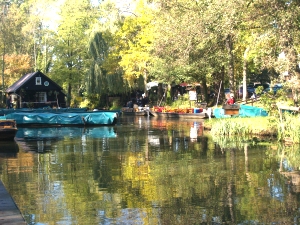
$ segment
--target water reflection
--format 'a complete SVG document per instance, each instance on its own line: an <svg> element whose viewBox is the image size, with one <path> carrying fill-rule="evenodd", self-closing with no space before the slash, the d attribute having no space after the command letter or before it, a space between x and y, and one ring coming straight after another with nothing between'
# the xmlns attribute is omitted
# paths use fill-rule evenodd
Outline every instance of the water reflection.
<svg viewBox="0 0 300 225"><path fill-rule="evenodd" d="M15 138L22 147L23 150L30 151L36 151L40 153L48 151L51 151L53 144L61 140L77 139L81 139L83 143L86 142L86 139L93 138L91 139L98 138L115 138L117 135L115 131L114 127L108 126L104 126L102 127L57 127L37 128L39 127L31 128L22 128L24 127L19 128Z"/></svg>
<svg viewBox="0 0 300 225"><path fill-rule="evenodd" d="M15 158L6 158L0 154L1 178L24 215L28 224L228 224L299 224L299 192L292 188L291 180L283 173L295 171L298 167L285 162L281 165L276 142L264 143L222 139L220 143L215 139L204 132L201 121L169 120L131 117L121 119L116 126L112 127L114 135L100 135L103 130L89 130L70 128L70 130L23 130L17 140L19 150ZM36 150L43 145L42 155ZM289 158L281 161L292 162ZM33 151L29 151L25 147L29 147Z"/></svg>
<svg viewBox="0 0 300 225"><path fill-rule="evenodd" d="M67 138L77 138L82 136L94 138L103 138L107 137L109 138L116 137L116 134L114 130L114 127L108 126L105 126L101 127L85 127L87 128L81 127L59 127L37 128L19 128L17 133L16 136L17 139L46 140L44 139L51 140L57 140Z"/></svg>

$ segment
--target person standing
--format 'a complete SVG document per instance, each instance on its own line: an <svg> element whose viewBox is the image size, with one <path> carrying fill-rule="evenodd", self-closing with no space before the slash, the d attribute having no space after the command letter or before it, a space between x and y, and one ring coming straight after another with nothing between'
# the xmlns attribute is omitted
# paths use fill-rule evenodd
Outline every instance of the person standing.
<svg viewBox="0 0 300 225"><path fill-rule="evenodd" d="M6 108L8 109L12 108L11 100L9 95L7 95L6 102Z"/></svg>
<svg viewBox="0 0 300 225"><path fill-rule="evenodd" d="M231 92L230 97L226 102L226 104L233 105L231 104L235 104L235 100L233 92L232 94Z"/></svg>

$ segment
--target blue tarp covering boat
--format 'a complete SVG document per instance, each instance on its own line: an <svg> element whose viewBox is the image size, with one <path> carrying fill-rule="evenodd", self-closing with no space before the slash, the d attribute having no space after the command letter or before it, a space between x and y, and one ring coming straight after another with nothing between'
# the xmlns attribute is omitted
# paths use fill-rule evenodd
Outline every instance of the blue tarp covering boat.
<svg viewBox="0 0 300 225"><path fill-rule="evenodd" d="M268 115L267 111L263 109L263 108L246 105L240 105L239 114L234 116L237 117L261 117L268 116ZM228 118L232 116L228 115L225 115L225 112L223 108L215 108L213 111L213 116L214 114L215 118Z"/></svg>
<svg viewBox="0 0 300 225"><path fill-rule="evenodd" d="M110 112L106 111L104 112L98 111L96 112L88 112L66 113L55 113L45 112L41 113L33 112L22 112L10 113L5 116L8 119L12 119L16 120L18 126L21 125L32 125L47 126L47 125L51 126L66 125L64 126L70 125L68 126L75 125L89 126L106 125L112 125L116 123L117 117L117 112Z"/></svg>

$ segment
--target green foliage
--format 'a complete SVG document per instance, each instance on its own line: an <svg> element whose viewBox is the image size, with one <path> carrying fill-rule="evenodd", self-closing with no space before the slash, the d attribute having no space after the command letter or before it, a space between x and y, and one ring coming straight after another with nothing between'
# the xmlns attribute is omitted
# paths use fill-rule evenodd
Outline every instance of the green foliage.
<svg viewBox="0 0 300 225"><path fill-rule="evenodd" d="M189 0L167 1L163 0L147 1L134 1L135 8L125 14L118 8L114 1L91 2L87 0L66 0L59 7L60 20L54 20L55 15L50 15L53 24L49 25L48 6L55 8L55 1L51 0L39 1L9 1L9 8L4 7L1 15L0 50L4 56L10 54L28 54L32 62L32 70L39 69L46 73L56 82L63 87L68 97L68 103L76 96L78 90L86 87L91 94L114 94L127 93L132 90L145 88L145 83L153 79L166 84L182 82L200 82L205 93L205 86L213 86L222 83L230 86L239 84L243 76L247 82L252 78L261 79L255 75L263 70L274 71L274 74L282 74L287 71L293 79L291 87L294 99L297 100L299 74L296 70L299 60L300 33L298 17L300 10L298 1L283 1L275 0L255 1L233 0L229 1L211 0ZM261 98L270 114L275 115L277 111L273 107L278 98L276 93L275 97L265 95ZM2 75L11 76L9 71Z"/></svg>
<svg viewBox="0 0 300 225"><path fill-rule="evenodd" d="M187 94L183 94L185 95L179 96L179 98L175 101L173 101L171 105L170 106L170 107L175 108L190 108L191 104L191 101L189 99L189 95Z"/></svg>
<svg viewBox="0 0 300 225"><path fill-rule="evenodd" d="M94 109L98 108L99 104L99 102L100 96L97 94L92 94L85 96L85 97L84 101L83 101L79 103L79 107L84 108Z"/></svg>
<svg viewBox="0 0 300 225"><path fill-rule="evenodd" d="M274 93L274 90L271 89L263 94L260 95L260 102L263 106L263 107L268 113L268 115L278 117L279 115L279 113L277 103L281 102L288 106L290 106L294 105L293 101L292 100L288 95L288 91L289 91L288 87L283 87L283 88L279 90ZM257 93L262 93L262 87L260 87L256 89Z"/></svg>
<svg viewBox="0 0 300 225"><path fill-rule="evenodd" d="M118 100L114 100L112 103L112 107L111 105L110 110L117 110L121 108L120 103L120 101Z"/></svg>
<svg viewBox="0 0 300 225"><path fill-rule="evenodd" d="M90 64L90 60L88 58L88 43L90 32L90 30L98 15L89 1L85 0L66 0L61 8L60 15L60 19L57 34L54 52L56 56L53 61L53 67L51 71L52 77L56 79L60 85L62 85L67 92L67 105L69 105L73 96L77 96L77 92L85 83L85 74L86 74Z"/></svg>

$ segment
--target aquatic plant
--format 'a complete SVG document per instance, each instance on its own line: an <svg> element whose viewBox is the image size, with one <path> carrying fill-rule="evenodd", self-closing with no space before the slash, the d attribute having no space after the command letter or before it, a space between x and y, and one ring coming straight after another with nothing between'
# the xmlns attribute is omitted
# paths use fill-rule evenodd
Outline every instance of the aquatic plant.
<svg viewBox="0 0 300 225"><path fill-rule="evenodd" d="M256 117L254 118L233 118L215 119L208 122L205 122L206 125L211 127L211 134L214 135L238 135L242 136L249 135L275 136L277 135L277 128L275 123L268 117Z"/></svg>
<svg viewBox="0 0 300 225"><path fill-rule="evenodd" d="M288 112L286 112L282 114L282 116L275 120L277 125L278 133L278 140L280 141L284 141L294 143L300 143L300 116L297 114L295 115Z"/></svg>

